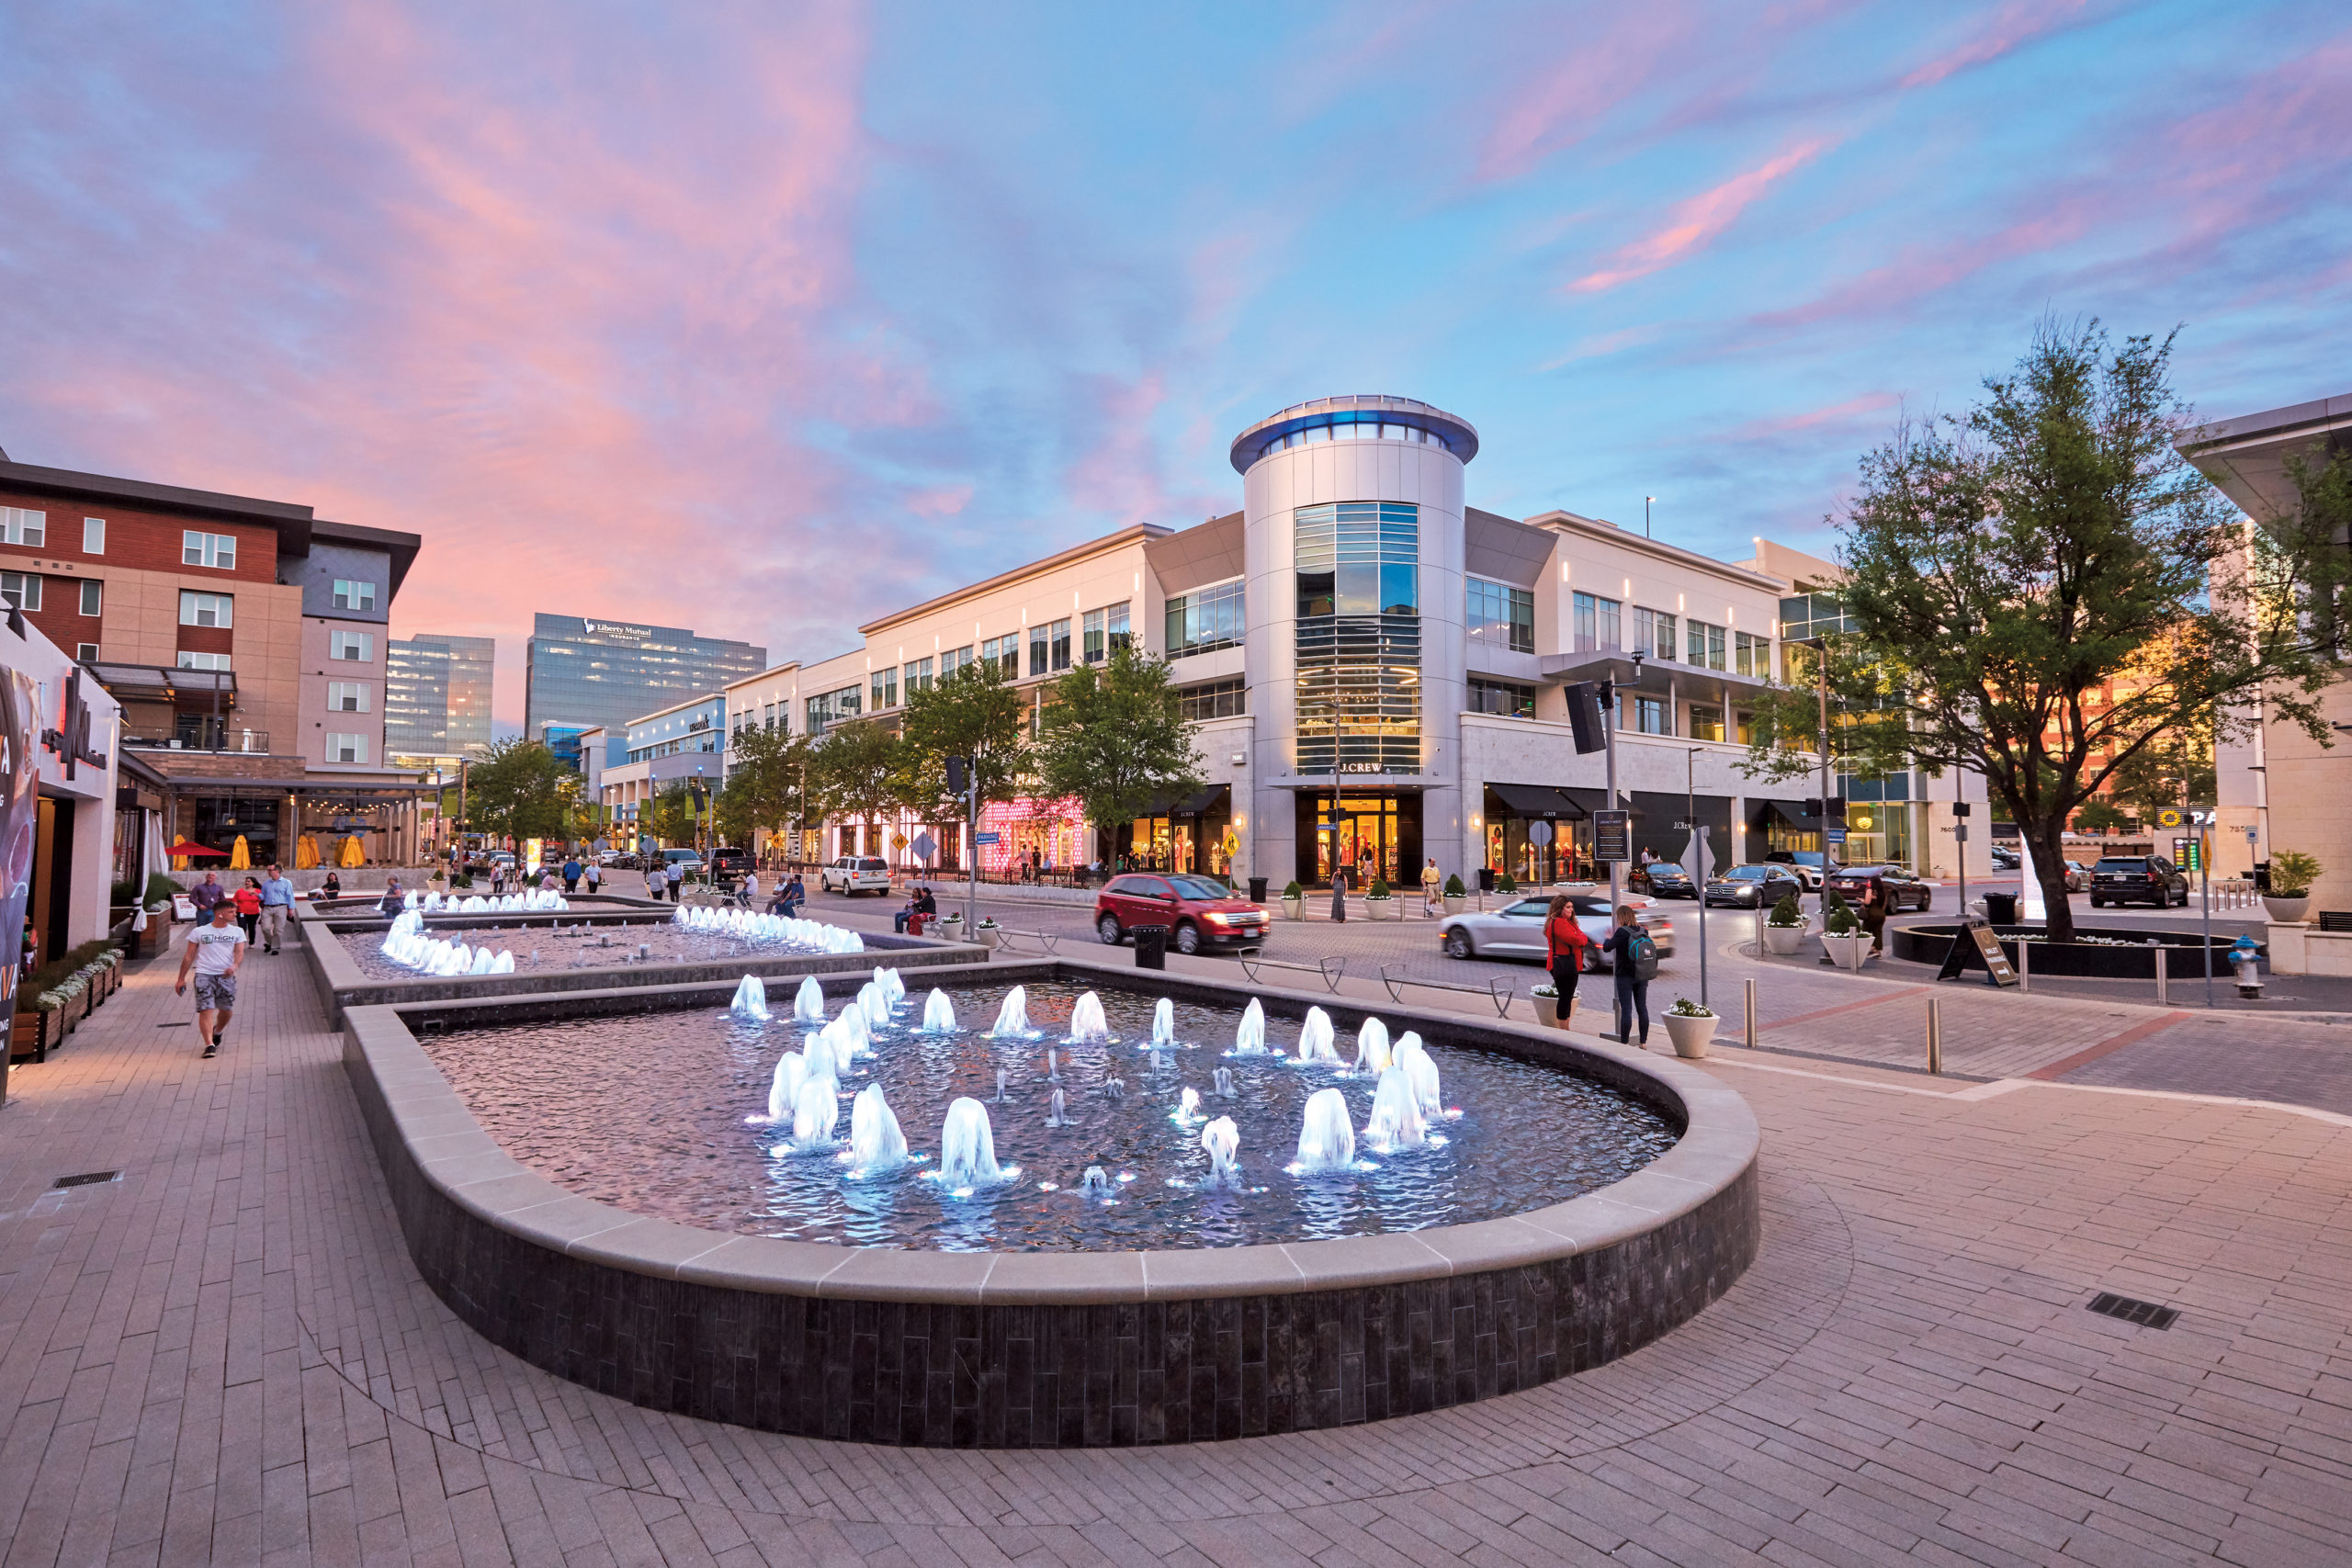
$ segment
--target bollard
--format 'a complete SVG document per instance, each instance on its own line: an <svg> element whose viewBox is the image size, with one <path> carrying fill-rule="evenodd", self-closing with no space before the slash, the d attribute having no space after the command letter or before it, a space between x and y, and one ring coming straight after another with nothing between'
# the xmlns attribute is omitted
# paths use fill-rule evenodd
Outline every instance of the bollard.
<svg viewBox="0 0 2352 1568"><path fill-rule="evenodd" d="M1757 981L1751 977L1744 980L1744 1023L1745 1043L1747 1048L1754 1049L1758 1046Z"/></svg>
<svg viewBox="0 0 2352 1568"><path fill-rule="evenodd" d="M2159 1007L2168 1007L2167 988L2168 968L2165 953L2162 942L2155 939L2151 939L2148 944L2151 949L2154 961L2157 1003Z"/></svg>
<svg viewBox="0 0 2352 1568"><path fill-rule="evenodd" d="M1928 1071L1932 1075L1941 1075L1942 1056L1940 1025L1940 998L1931 995L1926 1000Z"/></svg>
<svg viewBox="0 0 2352 1568"><path fill-rule="evenodd" d="M2029 953L2030 945L2021 931L2018 938L2017 962L2016 968L2021 995L2030 990Z"/></svg>

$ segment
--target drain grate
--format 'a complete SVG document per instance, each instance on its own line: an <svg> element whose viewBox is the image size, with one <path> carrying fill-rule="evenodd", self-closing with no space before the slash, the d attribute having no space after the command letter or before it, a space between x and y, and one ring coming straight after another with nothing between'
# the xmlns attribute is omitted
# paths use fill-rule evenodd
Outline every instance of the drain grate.
<svg viewBox="0 0 2352 1568"><path fill-rule="evenodd" d="M111 1182L119 1179L120 1170L106 1170L66 1176L56 1179L52 1184L52 1190L73 1188Z"/></svg>
<svg viewBox="0 0 2352 1568"><path fill-rule="evenodd" d="M2101 1292L2087 1305L2090 1311L2132 1324L2162 1330L2168 1330L2180 1314L2177 1310L2156 1303L2124 1297L2109 1292Z"/></svg>

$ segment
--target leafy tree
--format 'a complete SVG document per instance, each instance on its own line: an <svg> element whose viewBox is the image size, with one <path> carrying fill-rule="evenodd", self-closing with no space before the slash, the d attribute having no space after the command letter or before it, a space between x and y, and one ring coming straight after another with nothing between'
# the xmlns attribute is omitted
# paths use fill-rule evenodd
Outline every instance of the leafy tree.
<svg viewBox="0 0 2352 1568"><path fill-rule="evenodd" d="M2111 800L2135 813L2143 823L2153 823L2161 810L2184 807L2184 780L2187 805L2210 807L2216 801L2216 773L2211 751L2192 734L2162 736L2112 771L2109 793Z"/></svg>
<svg viewBox="0 0 2352 1568"><path fill-rule="evenodd" d="M639 831L670 847L691 845L695 840L698 815L689 788L684 782L672 782L640 808Z"/></svg>
<svg viewBox="0 0 2352 1568"><path fill-rule="evenodd" d="M791 734L783 729L751 727L731 736L728 777L713 807L717 829L725 842L750 846L760 834L819 819L824 812L816 798L814 749L806 736Z"/></svg>
<svg viewBox="0 0 2352 1568"><path fill-rule="evenodd" d="M1054 682L1051 705L1045 710L1035 758L1040 786L1047 795L1076 797L1098 834L1134 818L1159 798L1197 790L1202 783L1192 723L1185 719L1164 661L1129 648L1114 651L1106 664L1077 666Z"/></svg>
<svg viewBox="0 0 2352 1568"><path fill-rule="evenodd" d="M831 813L853 818L877 819L901 801L905 759L899 737L890 727L870 716L841 724L830 728L812 750L812 770Z"/></svg>
<svg viewBox="0 0 2352 1568"><path fill-rule="evenodd" d="M2252 727L2257 689L2271 714L2326 740L2316 695L2335 672L2327 647L2345 583L2346 553L2307 515L2246 529L2175 446L2193 427L2166 383L2171 341L2132 336L2115 347L2097 322L2075 328L2044 322L2012 374L1985 381L1986 398L1967 414L1905 423L1861 464L1860 491L1840 519L1842 581L1813 586L1841 600L1849 629L1825 638L1840 770L1871 774L1909 766L1975 771L2031 848L2055 940L2072 937L2060 842L2065 823L2132 759L2184 732L2226 739ZM1776 779L1805 776L1811 761L1801 752L1815 728L1814 691L1787 685L1758 702L1747 772Z"/></svg>
<svg viewBox="0 0 2352 1568"><path fill-rule="evenodd" d="M2130 824L2126 814L2105 798L2095 798L2085 804L2076 813L2073 824L2073 831L2083 834L2100 834L2111 829L2120 830Z"/></svg>
<svg viewBox="0 0 2352 1568"><path fill-rule="evenodd" d="M559 760L542 742L518 737L496 743L481 762L469 769L467 792L470 830L520 838L563 838L571 835L580 804L580 775Z"/></svg>
<svg viewBox="0 0 2352 1568"><path fill-rule="evenodd" d="M1027 727L1028 703L991 660L966 665L924 688L910 691L900 720L901 772L897 792L903 802L918 811L938 811L944 805L952 816L961 819L967 807L964 797L948 795L944 760L956 755L971 761L980 806L1014 799L1026 788L1031 762Z"/></svg>

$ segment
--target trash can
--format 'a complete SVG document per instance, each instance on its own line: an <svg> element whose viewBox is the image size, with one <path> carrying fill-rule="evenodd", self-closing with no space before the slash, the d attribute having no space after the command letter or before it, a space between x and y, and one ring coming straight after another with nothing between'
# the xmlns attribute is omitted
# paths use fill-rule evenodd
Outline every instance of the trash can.
<svg viewBox="0 0 2352 1568"><path fill-rule="evenodd" d="M1166 925L1144 924L1130 927L1134 941L1136 968L1141 969L1164 970L1169 929Z"/></svg>
<svg viewBox="0 0 2352 1568"><path fill-rule="evenodd" d="M1495 890L1496 874L1492 866L1482 866L1477 872L1478 890L1482 895L1491 893Z"/></svg>
<svg viewBox="0 0 2352 1568"><path fill-rule="evenodd" d="M1988 892L1984 896L1988 922L1996 927L2018 924L2018 895L2002 892Z"/></svg>
<svg viewBox="0 0 2352 1568"><path fill-rule="evenodd" d="M1261 876L1254 876L1248 879L1249 897L1251 902L1262 905L1266 899L1268 885L1268 878Z"/></svg>

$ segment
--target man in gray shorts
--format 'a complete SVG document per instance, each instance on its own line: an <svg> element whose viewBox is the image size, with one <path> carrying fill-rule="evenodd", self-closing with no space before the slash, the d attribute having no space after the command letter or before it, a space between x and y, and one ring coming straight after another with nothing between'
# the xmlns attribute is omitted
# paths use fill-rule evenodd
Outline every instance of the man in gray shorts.
<svg viewBox="0 0 2352 1568"><path fill-rule="evenodd" d="M175 994L186 994L192 969L195 978L198 1031L205 1058L216 1056L221 1034L231 1021L236 998L236 976L247 946L245 933L235 919L233 903L224 900L213 907L209 923L193 927L185 940L183 959L175 986Z"/></svg>

